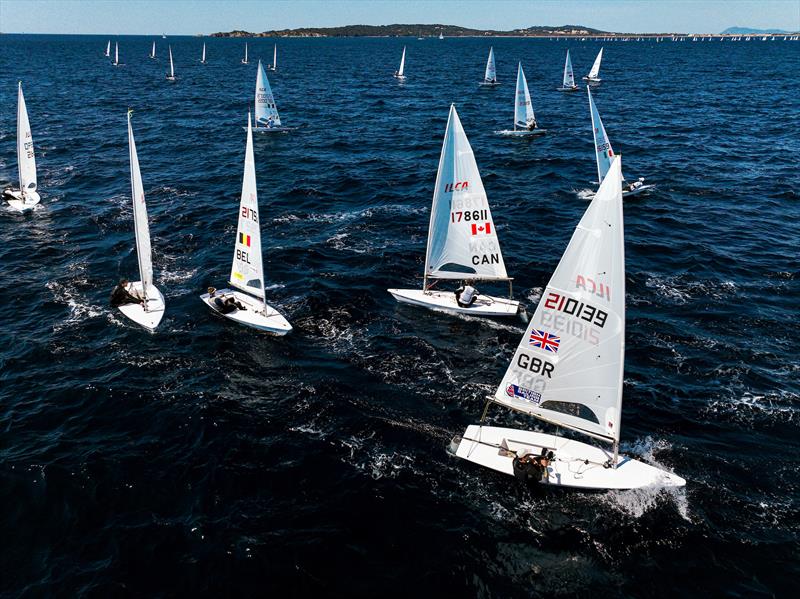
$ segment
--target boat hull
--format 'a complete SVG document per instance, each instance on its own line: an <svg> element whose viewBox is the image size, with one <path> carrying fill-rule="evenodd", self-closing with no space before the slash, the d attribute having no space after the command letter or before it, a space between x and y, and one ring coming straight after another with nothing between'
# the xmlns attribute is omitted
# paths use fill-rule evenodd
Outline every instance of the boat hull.
<svg viewBox="0 0 800 599"><path fill-rule="evenodd" d="M627 190L623 188L622 194L624 198L635 196L647 191L651 190L657 186L654 184L646 184L648 185L643 185L633 190Z"/></svg>
<svg viewBox="0 0 800 599"><path fill-rule="evenodd" d="M597 84L601 82L602 80L598 78L590 78L586 76L585 75L582 79L587 82Z"/></svg>
<svg viewBox="0 0 800 599"><path fill-rule="evenodd" d="M556 87L557 91L566 92L573 92L578 91L581 89L577 86L573 87L562 87L564 86L557 88Z"/></svg>
<svg viewBox="0 0 800 599"><path fill-rule="evenodd" d="M216 292L213 298L207 293L200 296L201 300L214 312L234 322L272 335L281 336L285 335L292 331L292 326L276 309L245 293L225 288ZM239 310L226 314L222 313L213 301L218 297L232 295L245 306L246 310ZM265 308L266 314L261 311Z"/></svg>
<svg viewBox="0 0 800 599"><path fill-rule="evenodd" d="M252 129L253 133L276 133L292 131L297 129L297 127L284 127L253 127ZM247 130L247 127L243 127L244 130Z"/></svg>
<svg viewBox="0 0 800 599"><path fill-rule="evenodd" d="M20 190L7 189L3 191L3 195L10 207L21 212L33 209L36 205L40 203L41 199L38 193L34 192L27 194L24 196Z"/></svg>
<svg viewBox="0 0 800 599"><path fill-rule="evenodd" d="M118 307L119 311L125 316L137 324L151 331L157 328L161 321L165 312L165 303L163 295L155 286L150 286L152 296L148 298L146 311L144 306L140 304L126 304ZM137 281L129 283L128 289L130 293L136 296L143 297L143 286L141 281Z"/></svg>
<svg viewBox="0 0 800 599"><path fill-rule="evenodd" d="M515 316L519 310L519 302L517 301L480 294L470 307L462 307L458 305L453 291L424 291L420 289L388 289L387 291L399 302L427 308L433 310L456 314L467 314L477 316Z"/></svg>
<svg viewBox="0 0 800 599"><path fill-rule="evenodd" d="M497 87L498 86L502 84L500 82L490 83L492 82L487 82L483 81L485 82L479 82L479 86L491 88Z"/></svg>
<svg viewBox="0 0 800 599"><path fill-rule="evenodd" d="M533 130L502 130L494 132L499 135L518 137L529 137L541 135L546 134L547 130L538 128Z"/></svg>
<svg viewBox="0 0 800 599"><path fill-rule="evenodd" d="M683 487L687 482L677 475L623 455L617 457L616 468L608 466L613 462L614 456L610 450L550 434L509 428L469 425L463 436L454 438L451 445L454 454L458 457L513 477L513 459L519 449L539 456L543 447L555 454L548 468L548 475L539 483L548 486L590 490L631 489L646 487Z"/></svg>

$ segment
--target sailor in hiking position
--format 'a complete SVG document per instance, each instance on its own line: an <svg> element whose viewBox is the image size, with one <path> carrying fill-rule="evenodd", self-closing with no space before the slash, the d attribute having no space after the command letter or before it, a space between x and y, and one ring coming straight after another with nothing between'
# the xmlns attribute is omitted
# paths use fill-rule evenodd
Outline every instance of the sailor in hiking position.
<svg viewBox="0 0 800 599"><path fill-rule="evenodd" d="M110 305L113 307L117 307L129 304L144 304L144 299L132 294L128 289L129 283L127 279L121 279L119 283L112 292L110 300Z"/></svg>

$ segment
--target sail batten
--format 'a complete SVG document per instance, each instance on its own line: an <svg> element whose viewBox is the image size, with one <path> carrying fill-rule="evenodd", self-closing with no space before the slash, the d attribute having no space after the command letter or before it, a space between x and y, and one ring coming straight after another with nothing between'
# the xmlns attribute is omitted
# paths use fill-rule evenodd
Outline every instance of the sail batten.
<svg viewBox="0 0 800 599"><path fill-rule="evenodd" d="M131 111L128 111L128 129L129 155L131 174L131 189L136 246L140 277L145 298L151 297L150 288L153 284L153 272L151 250L151 243L145 198L139 164L131 121Z"/></svg>
<svg viewBox="0 0 800 599"><path fill-rule="evenodd" d="M614 157L609 171L575 231L542 297L508 368L492 400L550 422L609 441L619 441L625 327L625 283L621 161L619 157Z"/></svg>
<svg viewBox="0 0 800 599"><path fill-rule="evenodd" d="M251 118L248 113L248 125L244 171L236 237L229 283L247 293L263 300L265 296L258 202L253 148Z"/></svg>
<svg viewBox="0 0 800 599"><path fill-rule="evenodd" d="M256 126L267 124L271 118L273 122L273 126L282 126L279 114L276 106L275 101L267 75L261 61L259 61L255 95L255 116Z"/></svg>
<svg viewBox="0 0 800 599"><path fill-rule="evenodd" d="M438 169L433 197L426 255L425 275L432 278L447 279L501 280L508 278L489 204L473 153L454 106L451 107Z"/></svg>

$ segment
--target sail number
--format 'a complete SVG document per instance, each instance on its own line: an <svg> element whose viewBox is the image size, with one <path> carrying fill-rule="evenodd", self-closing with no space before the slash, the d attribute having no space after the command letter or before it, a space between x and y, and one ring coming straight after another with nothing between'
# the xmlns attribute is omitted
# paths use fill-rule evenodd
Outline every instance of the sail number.
<svg viewBox="0 0 800 599"><path fill-rule="evenodd" d="M255 222L258 222L258 215L256 211L251 208L247 207L242 207L241 214L241 218L249 219Z"/></svg>
<svg viewBox="0 0 800 599"><path fill-rule="evenodd" d="M451 222L461 222L482 221L488 221L488 210L483 210L463 211L451 212Z"/></svg>
<svg viewBox="0 0 800 599"><path fill-rule="evenodd" d="M601 328L605 325L608 315L605 311L601 310L583 302L555 293L550 292L547 297L544 305L546 309L550 309L557 310L582 319Z"/></svg>

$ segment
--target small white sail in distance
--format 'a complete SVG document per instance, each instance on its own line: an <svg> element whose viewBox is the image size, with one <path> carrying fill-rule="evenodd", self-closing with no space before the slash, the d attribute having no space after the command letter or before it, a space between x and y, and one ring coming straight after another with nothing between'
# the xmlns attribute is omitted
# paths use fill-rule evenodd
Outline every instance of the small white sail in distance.
<svg viewBox="0 0 800 599"><path fill-rule="evenodd" d="M150 52L149 58L153 59L156 58L156 42L154 41L153 40L151 54Z"/></svg>
<svg viewBox="0 0 800 599"><path fill-rule="evenodd" d="M19 183L22 202L39 202L37 175L33 141L29 119L21 83L21 80L18 84L17 136L17 150Z"/></svg>
<svg viewBox="0 0 800 599"><path fill-rule="evenodd" d="M614 157L610 170L577 227L547 287L494 397L496 402L556 424L611 442L619 442L624 359L625 319L625 272L620 157Z"/></svg>
<svg viewBox="0 0 800 599"><path fill-rule="evenodd" d="M425 274L427 278L451 279L508 280L507 274L487 197L472 150L454 105L451 106L434 189L426 255Z"/></svg>
<svg viewBox="0 0 800 599"><path fill-rule="evenodd" d="M599 81L599 71L601 63L603 52L603 48L601 48L598 54L588 75L584 79L592 81Z"/></svg>
<svg viewBox="0 0 800 599"><path fill-rule="evenodd" d="M175 81L176 79L174 71L174 67L173 58L171 50L171 44L168 49L169 54L170 70L170 71L166 78L171 81Z"/></svg>
<svg viewBox="0 0 800 599"><path fill-rule="evenodd" d="M203 43L202 53L201 62L202 64L206 64L206 43Z"/></svg>
<svg viewBox="0 0 800 599"><path fill-rule="evenodd" d="M496 70L495 59L493 51L493 47L490 47L490 51L488 57L485 71L484 82L491 83L496 82L497 77Z"/></svg>
<svg viewBox="0 0 800 599"><path fill-rule="evenodd" d="M246 41L245 46L245 51L243 60L241 61L243 64L247 64L249 63L248 58L248 45Z"/></svg>
<svg viewBox="0 0 800 599"><path fill-rule="evenodd" d="M248 127L244 171L236 237L229 283L233 286L264 301L265 295L258 204L252 135L251 117L248 113Z"/></svg>
<svg viewBox="0 0 800 599"><path fill-rule="evenodd" d="M110 57L110 48L111 44L110 40L108 40L107 45L104 56L106 57Z"/></svg>
<svg viewBox="0 0 800 599"><path fill-rule="evenodd" d="M516 85L515 100L514 129L518 127L525 128L531 123L535 121L535 117L525 75L520 62L518 65L518 73Z"/></svg>
<svg viewBox="0 0 800 599"><path fill-rule="evenodd" d="M270 70L275 71L277 70L277 44L275 44L274 47L273 58L273 62L271 66L270 65Z"/></svg>
<svg viewBox="0 0 800 599"><path fill-rule="evenodd" d="M256 128L260 125L265 125L272 117L273 127L281 127L282 125L268 78L260 60L259 59L255 95L255 114Z"/></svg>
<svg viewBox="0 0 800 599"><path fill-rule="evenodd" d="M405 78L404 72L404 68L406 52L406 47L404 46L401 58L399 69L395 75L398 78Z"/></svg>
<svg viewBox="0 0 800 599"><path fill-rule="evenodd" d="M573 70L571 62L569 49L567 52L563 76L563 88L568 89L572 89L576 88Z"/></svg>

